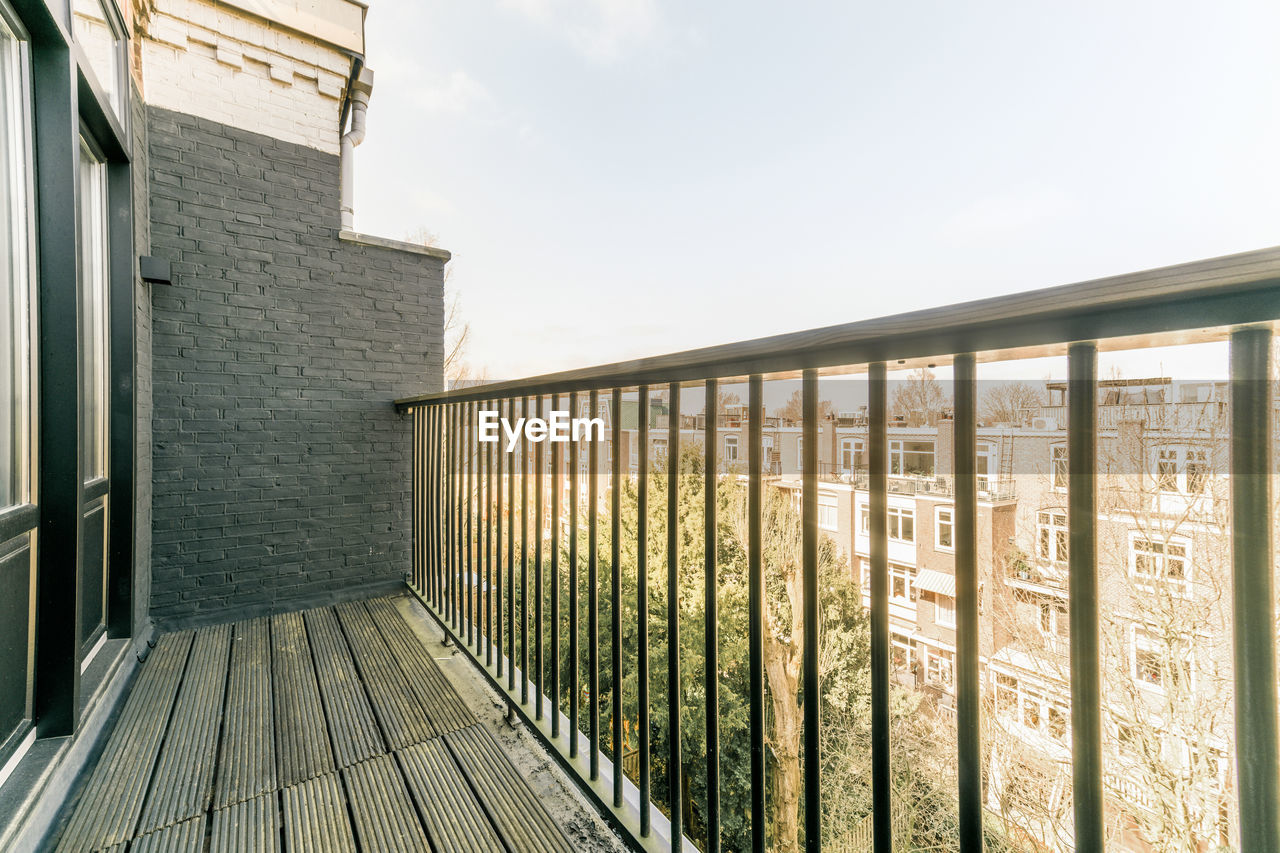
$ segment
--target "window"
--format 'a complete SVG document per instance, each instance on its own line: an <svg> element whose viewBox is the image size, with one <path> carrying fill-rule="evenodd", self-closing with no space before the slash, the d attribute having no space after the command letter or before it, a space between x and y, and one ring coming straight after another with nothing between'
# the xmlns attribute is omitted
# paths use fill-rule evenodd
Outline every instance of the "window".
<svg viewBox="0 0 1280 853"><path fill-rule="evenodd" d="M804 440L802 436L797 439L797 471L803 472L804 468Z"/></svg>
<svg viewBox="0 0 1280 853"><path fill-rule="evenodd" d="M910 668L912 655L911 641L906 636L896 633L891 633L891 655L892 667L896 670L906 670Z"/></svg>
<svg viewBox="0 0 1280 853"><path fill-rule="evenodd" d="M107 392L108 343L107 338L108 294L106 165L83 137L80 148L79 179L80 183L78 236L80 244L78 262L83 319L82 336L82 409L83 413L82 448L85 482L106 477Z"/></svg>
<svg viewBox="0 0 1280 853"><path fill-rule="evenodd" d="M949 506L945 507L941 506L935 508L935 546L941 550L954 550L954 508Z"/></svg>
<svg viewBox="0 0 1280 853"><path fill-rule="evenodd" d="M1040 559L1048 562L1060 563L1068 560L1068 535L1067 518L1065 512L1051 511L1042 511L1037 514L1037 554Z"/></svg>
<svg viewBox="0 0 1280 853"><path fill-rule="evenodd" d="M1208 454L1206 448L1166 446L1156 449L1155 471L1156 489L1161 492L1191 494L1202 494L1205 490L1210 474Z"/></svg>
<svg viewBox="0 0 1280 853"><path fill-rule="evenodd" d="M30 125L27 110L27 58L23 44L0 15L0 509L28 501L31 434L31 280L29 224L33 216L30 191L31 163L29 152Z"/></svg>
<svg viewBox="0 0 1280 853"><path fill-rule="evenodd" d="M917 595L914 582L916 573L914 568L899 565L891 564L890 569L890 597L906 603L915 602Z"/></svg>
<svg viewBox="0 0 1280 853"><path fill-rule="evenodd" d="M656 460L665 460L667 456L667 447L668 449L667 439L663 438L652 439L651 455Z"/></svg>
<svg viewBox="0 0 1280 853"><path fill-rule="evenodd" d="M863 439L847 438L842 438L840 442L840 467L843 472L850 473L865 467Z"/></svg>
<svg viewBox="0 0 1280 853"><path fill-rule="evenodd" d="M1014 715L1019 705L1018 678L1002 673L996 673L995 679L996 699L996 706L997 712L1003 715Z"/></svg>
<svg viewBox="0 0 1280 853"><path fill-rule="evenodd" d="M123 67L120 43L112 16L103 0L72 0L73 31L75 39L84 51L95 78L117 115L121 112Z"/></svg>
<svg viewBox="0 0 1280 853"><path fill-rule="evenodd" d="M1066 445L1055 445L1051 447L1050 471L1051 487L1058 490L1066 490L1069 482L1069 469Z"/></svg>
<svg viewBox="0 0 1280 853"><path fill-rule="evenodd" d="M955 600L949 596L939 594L935 594L935 624L944 627L954 628L956 624L956 620Z"/></svg>
<svg viewBox="0 0 1280 853"><path fill-rule="evenodd" d="M1189 581L1189 570L1188 547L1184 542L1160 541L1136 536L1131 542L1130 550L1132 575L1138 580L1152 583L1161 582L1184 590Z"/></svg>
<svg viewBox="0 0 1280 853"><path fill-rule="evenodd" d="M838 500L835 494L819 493L818 524L821 528L834 531L838 529Z"/></svg>
<svg viewBox="0 0 1280 853"><path fill-rule="evenodd" d="M890 475L932 477L934 473L934 443L930 441L894 440L890 442Z"/></svg>
<svg viewBox="0 0 1280 853"><path fill-rule="evenodd" d="M738 437L734 435L727 435L724 441L724 455L726 464L732 464L738 460Z"/></svg>
<svg viewBox="0 0 1280 853"><path fill-rule="evenodd" d="M909 508L894 507L890 506L888 512L889 538L907 542L914 542L914 510Z"/></svg>
<svg viewBox="0 0 1280 853"><path fill-rule="evenodd" d="M976 467L975 471L977 484L977 488L981 491L990 491L995 469L996 451L993 445L986 443L977 443L976 448Z"/></svg>
<svg viewBox="0 0 1280 853"><path fill-rule="evenodd" d="M1134 625L1133 629L1132 648L1132 677L1140 686L1164 691L1180 687L1185 690L1193 689L1191 659L1189 650L1184 649L1180 638L1173 639L1157 637L1142 627Z"/></svg>
<svg viewBox="0 0 1280 853"><path fill-rule="evenodd" d="M953 683L953 654L947 650L926 648L926 681L932 684L948 687Z"/></svg>

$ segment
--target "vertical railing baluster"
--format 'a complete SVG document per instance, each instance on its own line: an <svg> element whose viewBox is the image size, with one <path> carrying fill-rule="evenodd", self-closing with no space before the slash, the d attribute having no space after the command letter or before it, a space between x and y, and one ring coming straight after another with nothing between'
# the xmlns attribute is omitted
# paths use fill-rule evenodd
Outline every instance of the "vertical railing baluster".
<svg viewBox="0 0 1280 853"><path fill-rule="evenodd" d="M598 450L600 442L592 429L588 427L588 535L588 658L589 778L593 781L599 778L599 754L600 750L599 669L598 520ZM599 397L597 389L589 392L589 408L588 419L598 417Z"/></svg>
<svg viewBox="0 0 1280 853"><path fill-rule="evenodd" d="M442 567L441 540L444 518L444 513L441 501L441 486L442 478L441 461L443 449L443 435L441 429L441 416L442 406L438 404L431 407L431 422L430 453L432 470L430 487L431 495L431 506L430 529L432 603L438 612L441 607L442 600L440 596Z"/></svg>
<svg viewBox="0 0 1280 853"><path fill-rule="evenodd" d="M560 629L560 510L562 483L561 478L562 464L560 442L552 442L551 453L551 529L552 533L550 556L552 571L550 619L550 682L549 691L552 702L551 719L551 734L553 739L558 738L560 731ZM551 395L551 411L559 411L560 395Z"/></svg>
<svg viewBox="0 0 1280 853"><path fill-rule="evenodd" d="M669 384L667 470L668 491L667 512L667 607L669 756L668 761L668 779L671 832L671 849L677 853L681 849L683 833L682 755L680 710L681 706L679 560L679 498L680 385L677 381Z"/></svg>
<svg viewBox="0 0 1280 853"><path fill-rule="evenodd" d="M516 486L515 467L516 453L514 448L507 453L508 483L507 598L508 674L508 689L515 689L516 659L516 627L515 604L516 591L514 570L515 562ZM515 423L515 398L509 398L507 402L507 418L511 423Z"/></svg>
<svg viewBox="0 0 1280 853"><path fill-rule="evenodd" d="M568 579L570 679L568 684L569 702L569 755L572 759L578 755L580 661L579 657L578 586L578 487L579 446L571 427L568 449L569 461L569 552ZM568 397L571 420L578 416L577 393L572 391Z"/></svg>
<svg viewBox="0 0 1280 853"><path fill-rule="evenodd" d="M892 844L889 722L889 622L888 513L887 368L883 362L870 364L868 381L869 451L869 486L871 625L870 643L872 690L872 796L874 853L891 853Z"/></svg>
<svg viewBox="0 0 1280 853"><path fill-rule="evenodd" d="M529 700L529 640L528 636L529 620L529 583L528 572L529 550L529 492L530 442L525 439L523 433L520 441L521 463L521 553L520 557L521 569L520 585L521 605L520 625L521 631L521 705L527 705ZM521 414L523 419L527 420L530 414L530 405L529 396L522 397Z"/></svg>
<svg viewBox="0 0 1280 853"><path fill-rule="evenodd" d="M759 374L749 377L748 404L748 517L749 651L750 682L749 711L751 765L750 774L750 795L752 822L752 850L756 853L764 853L766 846L766 792L764 636L764 581L762 551L763 446L763 379Z"/></svg>
<svg viewBox="0 0 1280 853"><path fill-rule="evenodd" d="M804 452L802 478L802 517L803 662L804 784L806 850L813 851L821 850L821 802L819 653L818 516L818 375L815 369L804 370L802 377L802 431Z"/></svg>
<svg viewBox="0 0 1280 853"><path fill-rule="evenodd" d="M612 390L610 414L612 475L611 480L611 603L612 737L613 803L616 808L621 808L623 801L623 700L621 594L621 545L620 541L621 523L621 414L622 392L619 387Z"/></svg>
<svg viewBox="0 0 1280 853"><path fill-rule="evenodd" d="M458 459L457 430L458 422L458 404L450 404L449 409L449 464L448 469L449 485L449 521L447 538L449 558L446 569L446 586L448 602L447 618L456 633L457 627L456 587L458 558L458 534L459 498L457 469Z"/></svg>
<svg viewBox="0 0 1280 853"><path fill-rule="evenodd" d="M495 516L494 521L495 532L494 567L493 644L496 650L494 654L497 678L501 679L504 673L502 636L503 638L502 585L503 522L504 516L503 460L504 456L501 431L499 429L499 441L493 445L494 465ZM501 417L502 411L502 400L495 400L492 404Z"/></svg>
<svg viewBox="0 0 1280 853"><path fill-rule="evenodd" d="M638 620L637 645L639 806L640 812L641 836L648 837L651 830L651 789L648 626L648 579L647 575L649 400L649 386L640 385L638 391L637 570L637 608Z"/></svg>
<svg viewBox="0 0 1280 853"><path fill-rule="evenodd" d="M410 458L411 478L410 514L411 522L411 585L422 594L420 550L421 546L421 511L420 502L422 495L421 465L423 461L420 454L422 439L421 433L424 409L420 405L409 409L411 420L411 454Z"/></svg>
<svg viewBox="0 0 1280 853"><path fill-rule="evenodd" d="M1070 640L1070 662L1075 846L1077 850L1103 850L1104 840L1100 643L1096 549L1096 383L1097 345L1092 343L1078 343L1069 347L1068 434L1068 569Z"/></svg>
<svg viewBox="0 0 1280 853"><path fill-rule="evenodd" d="M543 501L544 479L544 442L539 441L536 446L535 453L536 462L535 483L535 527L536 531L534 567L535 655L534 673L535 683L535 721L543 718L544 690L543 594L543 546L544 532ZM545 422L544 396L538 395L536 405L537 417Z"/></svg>
<svg viewBox="0 0 1280 853"><path fill-rule="evenodd" d="M718 596L717 529L718 442L718 382L710 378L705 385L704 417L705 421L704 450L704 623L705 630L704 665L707 809L706 814L707 844L705 853L717 853L720 849L720 802L719 729Z"/></svg>
<svg viewBox="0 0 1280 853"><path fill-rule="evenodd" d="M465 496L465 544L466 548L465 569L466 573L462 587L465 596L464 617L466 621L466 645L472 647L474 620L474 539L474 476L475 460L473 444L474 431L472 414L474 404L468 403L463 406L463 428L465 476L464 482Z"/></svg>
<svg viewBox="0 0 1280 853"><path fill-rule="evenodd" d="M486 665L493 665L493 605L494 601L493 552L495 501L494 446L491 441L484 444L485 518L485 595L484 618L485 654ZM486 411L492 405L491 401L484 401Z"/></svg>
<svg viewBox="0 0 1280 853"><path fill-rule="evenodd" d="M1271 376L1272 333L1266 328L1248 328L1233 332L1230 347L1231 381L1231 477L1235 703L1240 840L1242 853L1280 850L1280 805L1278 801L1277 696L1275 646L1273 531L1274 424L1272 410L1275 399Z"/></svg>
<svg viewBox="0 0 1280 853"><path fill-rule="evenodd" d="M961 354L954 358L954 419L953 442L955 509L954 559L956 579L956 659L959 845L961 853L981 853L983 847L979 656L979 589L977 554L976 412L977 406L976 361L973 354Z"/></svg>

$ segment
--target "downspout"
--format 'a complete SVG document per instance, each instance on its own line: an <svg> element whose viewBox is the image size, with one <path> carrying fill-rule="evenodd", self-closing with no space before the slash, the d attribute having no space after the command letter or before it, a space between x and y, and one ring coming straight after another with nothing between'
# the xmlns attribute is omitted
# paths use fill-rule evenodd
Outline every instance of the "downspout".
<svg viewBox="0 0 1280 853"><path fill-rule="evenodd" d="M373 73L371 69L362 66L349 85L348 102L350 106L350 129L341 137L340 150L340 183L341 227L343 231L354 231L353 174L354 148L362 143L366 134L366 114L373 83Z"/></svg>

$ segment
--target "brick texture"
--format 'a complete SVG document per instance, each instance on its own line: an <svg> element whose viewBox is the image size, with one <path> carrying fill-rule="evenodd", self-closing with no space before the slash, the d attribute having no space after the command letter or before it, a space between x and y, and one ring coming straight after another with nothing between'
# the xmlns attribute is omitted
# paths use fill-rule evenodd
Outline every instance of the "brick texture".
<svg viewBox="0 0 1280 853"><path fill-rule="evenodd" d="M151 611L160 628L205 623L303 607L399 586L409 567L410 423L392 408L393 398L441 386L443 261L422 255L338 240L338 158L320 151L152 106L147 111L152 254L171 259L176 286L152 288L153 467Z"/></svg>

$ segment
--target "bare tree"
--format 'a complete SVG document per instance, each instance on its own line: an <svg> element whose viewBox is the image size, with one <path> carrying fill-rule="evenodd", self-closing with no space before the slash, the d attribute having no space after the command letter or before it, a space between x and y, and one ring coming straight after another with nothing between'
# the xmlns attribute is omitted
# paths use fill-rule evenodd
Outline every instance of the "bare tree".
<svg viewBox="0 0 1280 853"><path fill-rule="evenodd" d="M1030 384L1022 382L999 383L991 387L984 393L981 406L982 416L986 423L1006 423L1014 425L1020 425L1027 421L1027 410L1036 410L1045 402L1041 390Z"/></svg>
<svg viewBox="0 0 1280 853"><path fill-rule="evenodd" d="M947 402L942 386L936 379L934 373L927 368L921 368L911 373L907 379L897 383L893 396L891 410L893 415L904 418L908 426L935 426L941 418L942 410Z"/></svg>
<svg viewBox="0 0 1280 853"><path fill-rule="evenodd" d="M462 311L461 294L451 283L453 267L449 267L445 272L443 281L444 313L443 327L444 353L442 370L446 388L484 381L486 376L484 371L476 372L465 358L470 338L471 328ZM437 235L423 226L405 235L405 241L429 247L439 247Z"/></svg>
<svg viewBox="0 0 1280 853"><path fill-rule="evenodd" d="M802 422L803 416L803 397L801 389L797 389L783 406L776 410L776 415L785 421L789 421L798 424ZM818 403L818 412L819 420L824 420L833 416L834 410L831 401L820 399Z"/></svg>

